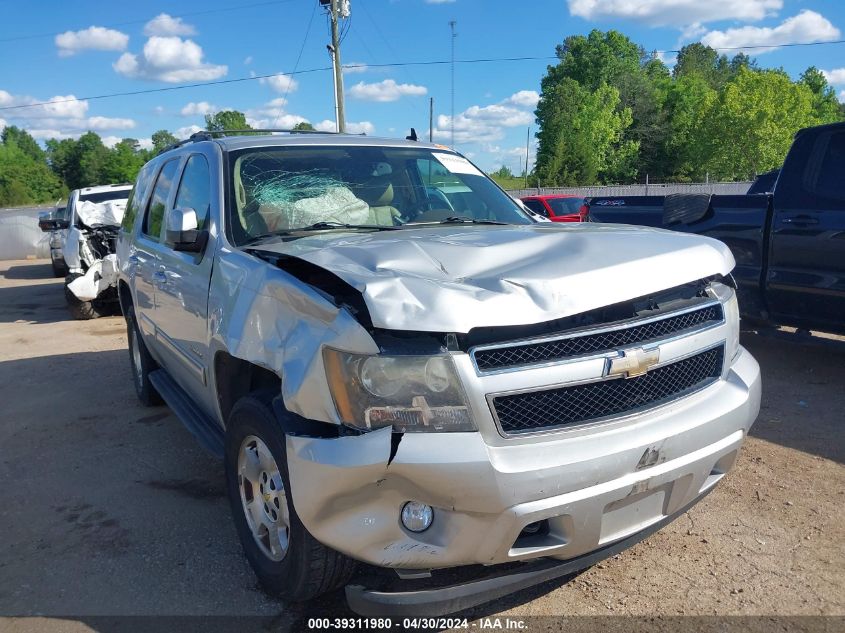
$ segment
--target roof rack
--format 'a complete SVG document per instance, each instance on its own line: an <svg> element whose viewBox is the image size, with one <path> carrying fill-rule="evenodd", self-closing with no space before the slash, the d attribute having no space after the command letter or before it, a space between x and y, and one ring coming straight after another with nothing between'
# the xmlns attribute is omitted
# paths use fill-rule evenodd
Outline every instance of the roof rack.
<svg viewBox="0 0 845 633"><path fill-rule="evenodd" d="M205 141L211 140L217 136L224 135L247 135L277 133L298 134L337 135L342 134L337 132L314 130L291 129L269 128L261 128L257 129L237 129L215 130L210 131L206 130L199 131L192 134L187 138L172 144L161 150L159 154L175 149L189 143Z"/></svg>

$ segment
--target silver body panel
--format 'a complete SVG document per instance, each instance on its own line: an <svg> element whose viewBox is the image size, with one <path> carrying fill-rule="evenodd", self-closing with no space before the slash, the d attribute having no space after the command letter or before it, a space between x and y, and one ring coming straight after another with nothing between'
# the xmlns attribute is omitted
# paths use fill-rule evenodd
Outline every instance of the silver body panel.
<svg viewBox="0 0 845 633"><path fill-rule="evenodd" d="M287 436L292 501L305 526L321 542L360 560L386 567L431 568L477 563L490 564L541 556L573 557L642 529L702 495L728 471L760 407L759 366L744 349L726 360L717 382L683 398L640 411L589 424L508 437L498 428L488 397L499 394L606 379L608 361L617 351L506 371L480 372L469 353L451 352L478 433L405 433L391 462L391 429L332 439ZM711 276L728 274L735 264L729 249L718 241L693 235L620 226L542 224L519 226L430 226L383 233L327 232L283 243L264 243L258 249L295 257L329 270L360 292L376 328L463 334L476 327L534 324L573 315ZM189 144L153 160L153 170L172 157L180 159L180 173L189 153L204 153L211 166L213 198L209 218L209 242L201 258L167 252L163 243L149 244L139 233L140 221L118 241L121 280L131 292L142 334L151 353L205 412L225 428L215 387L215 356L221 351L269 370L280 376L286 409L309 419L339 424L323 365L323 346L366 355L379 352L373 337L346 309L337 307L325 293L227 241L225 229L224 151L231 149L276 144L407 144L363 138L294 136L289 139L249 137ZM661 365L726 342L739 324L725 322L655 342ZM412 534L401 527L397 517L403 503L413 498L435 507L435 524L424 533ZM525 525L545 518L551 527L547 539L516 547L515 542Z"/></svg>

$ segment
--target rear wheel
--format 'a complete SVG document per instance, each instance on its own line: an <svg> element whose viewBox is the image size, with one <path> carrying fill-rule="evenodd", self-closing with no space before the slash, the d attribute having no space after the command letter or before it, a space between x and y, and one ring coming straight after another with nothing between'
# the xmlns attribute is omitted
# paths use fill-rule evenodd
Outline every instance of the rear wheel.
<svg viewBox="0 0 845 633"><path fill-rule="evenodd" d="M149 379L149 373L158 369L158 365L148 352L140 333L135 318L134 309L130 306L127 310L126 318L129 353L134 385L139 401L146 406L154 406L162 404L163 400Z"/></svg>
<svg viewBox="0 0 845 633"><path fill-rule="evenodd" d="M287 600L298 601L307 600L337 588L346 583L354 572L355 564L353 560L319 543L306 529L296 513L291 499L284 436L269 406L270 395L254 394L240 399L233 408L229 418L226 440L226 470L228 494L236 527L246 556L262 585L269 593Z"/></svg>

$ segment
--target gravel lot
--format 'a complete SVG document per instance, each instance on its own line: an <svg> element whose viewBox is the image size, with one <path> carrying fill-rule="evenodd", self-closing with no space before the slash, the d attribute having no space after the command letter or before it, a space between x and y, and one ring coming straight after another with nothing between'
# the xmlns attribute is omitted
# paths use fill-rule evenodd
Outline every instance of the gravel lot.
<svg viewBox="0 0 845 633"><path fill-rule="evenodd" d="M201 449L167 408L144 409L137 403L130 379L124 322L119 316L86 322L71 321L64 306L61 280L51 278L49 262L0 262L0 482L0 610L2 616L44 616L0 619L3 630L101 630L92 615L273 615L278 629L304 630L305 617L349 614L339 593L307 606L286 605L263 594L241 553L225 496L221 466ZM742 339L763 367L764 389L762 411L735 469L710 496L679 520L630 550L583 573L566 583L553 583L518 594L471 614L552 615L845 615L845 339L802 336L781 331L764 334L746 333Z"/></svg>

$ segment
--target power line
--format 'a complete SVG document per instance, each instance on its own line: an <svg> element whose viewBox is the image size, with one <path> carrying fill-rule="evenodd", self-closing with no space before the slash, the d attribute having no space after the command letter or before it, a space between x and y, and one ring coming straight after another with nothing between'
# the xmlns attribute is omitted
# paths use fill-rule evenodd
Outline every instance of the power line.
<svg viewBox="0 0 845 633"><path fill-rule="evenodd" d="M317 4L313 4L311 13L301 47L294 65L294 74L297 71L308 39L316 11ZM270 127L275 127L276 123L282 112L284 107L287 102L287 98L291 88L291 82L288 82L281 104L278 109L272 125Z"/></svg>
<svg viewBox="0 0 845 633"><path fill-rule="evenodd" d="M167 92L193 88L221 85L271 78L286 75L290 76L308 74L333 70L332 66L323 66L287 73L283 72L180 85L88 96L70 99L63 99L0 107L0 111L20 109L68 102L105 99L110 98ZM450 59L442 60L416 61L375 64L346 64L345 68L386 68L447 65L452 63ZM541 61L558 60L557 56L547 56L530 56L487 58L477 58L460 60L456 59L454 64L498 63L503 62ZM835 40L837 41L800 43L765 46L761 45L743 47L721 48L717 50L734 50L764 48L771 48L833 44L844 44L845 40ZM655 53L678 53L680 50L659 50Z"/></svg>
<svg viewBox="0 0 845 633"><path fill-rule="evenodd" d="M169 17L177 18L192 17L201 15L205 15L273 5L286 4L295 0L266 0L266 1L219 8L199 11L188 12L179 14L173 14ZM0 38L0 43L7 42L34 39L45 37L52 37L62 34L66 31L9 37ZM148 19L126 21L103 26L103 28L108 28L146 23L150 21L149 17Z"/></svg>

